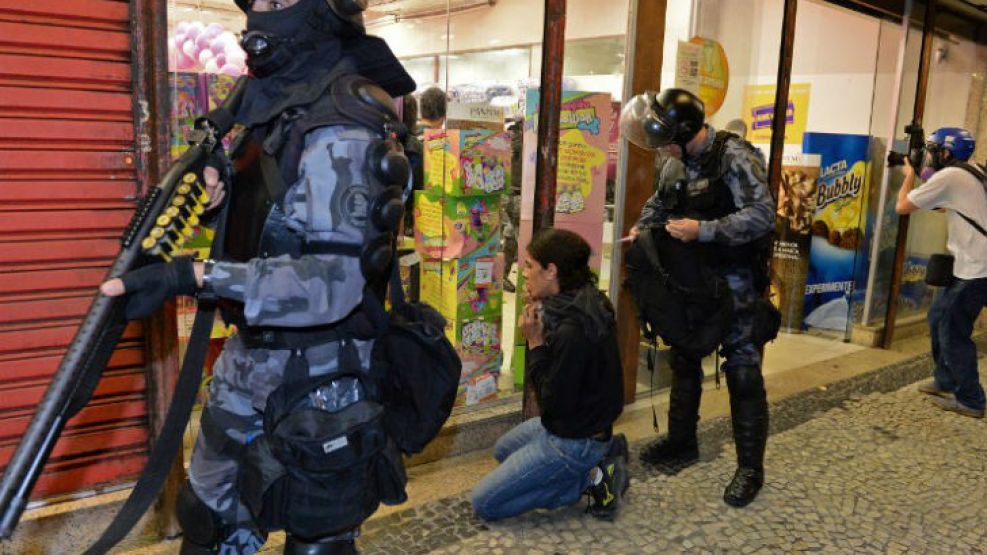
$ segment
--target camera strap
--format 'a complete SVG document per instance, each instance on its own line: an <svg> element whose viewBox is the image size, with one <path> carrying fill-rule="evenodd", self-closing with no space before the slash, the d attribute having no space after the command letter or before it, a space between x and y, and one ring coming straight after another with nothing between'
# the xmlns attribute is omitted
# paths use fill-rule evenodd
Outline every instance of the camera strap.
<svg viewBox="0 0 987 555"><path fill-rule="evenodd" d="M981 168L967 162L958 162L953 166L963 169L978 179L984 189L986 195L987 193L987 176ZM978 231L987 238L987 230L973 219L958 211L959 210L954 210L957 214L965 220Z"/></svg>

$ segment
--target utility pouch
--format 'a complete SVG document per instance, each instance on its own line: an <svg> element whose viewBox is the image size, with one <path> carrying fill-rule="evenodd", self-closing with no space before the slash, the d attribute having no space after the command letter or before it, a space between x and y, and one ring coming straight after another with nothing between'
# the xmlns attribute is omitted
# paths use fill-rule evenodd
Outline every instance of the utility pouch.
<svg viewBox="0 0 987 555"><path fill-rule="evenodd" d="M953 255L947 254L933 254L930 258L926 269L925 282L927 285L939 287L947 287L951 285L955 279L953 270L955 259Z"/></svg>

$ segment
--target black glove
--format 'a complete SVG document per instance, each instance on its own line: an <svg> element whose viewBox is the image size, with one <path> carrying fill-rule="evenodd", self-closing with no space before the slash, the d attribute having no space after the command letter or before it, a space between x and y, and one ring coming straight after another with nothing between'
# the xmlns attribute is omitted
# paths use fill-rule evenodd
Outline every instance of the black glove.
<svg viewBox="0 0 987 555"><path fill-rule="evenodd" d="M165 301L178 295L194 295L198 290L192 257L178 257L169 263L155 263L125 274L121 278L124 284L126 299L125 313L127 320L139 320L149 317L163 305Z"/></svg>

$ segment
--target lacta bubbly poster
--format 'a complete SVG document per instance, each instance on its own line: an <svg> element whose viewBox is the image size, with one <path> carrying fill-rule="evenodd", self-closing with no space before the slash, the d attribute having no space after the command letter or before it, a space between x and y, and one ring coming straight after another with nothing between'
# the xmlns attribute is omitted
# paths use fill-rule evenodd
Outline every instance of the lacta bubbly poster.
<svg viewBox="0 0 987 555"><path fill-rule="evenodd" d="M820 133L806 133L803 142L803 153L821 155L821 168L814 200L810 257L804 304L804 326L845 331L850 315L850 301L855 281L855 268L864 263L866 255L865 234L866 203L870 173L868 161L869 136Z"/></svg>

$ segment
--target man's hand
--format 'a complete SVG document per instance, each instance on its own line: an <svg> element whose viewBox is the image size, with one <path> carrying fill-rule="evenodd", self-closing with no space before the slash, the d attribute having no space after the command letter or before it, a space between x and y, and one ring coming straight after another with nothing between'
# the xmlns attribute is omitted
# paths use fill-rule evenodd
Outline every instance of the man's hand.
<svg viewBox="0 0 987 555"><path fill-rule="evenodd" d="M204 267L202 262L193 262L190 257L178 257L173 262L165 264L152 264L125 274L122 278L111 279L100 286L100 293L109 297L128 295L125 311L128 320L137 320L146 318L159 309L166 300L177 295L193 295L202 285Z"/></svg>
<svg viewBox="0 0 987 555"><path fill-rule="evenodd" d="M904 164L903 168L904 178L901 186L899 190L895 208L898 215L907 215L919 210L919 207L912 203L908 196L914 187L916 176L915 170L912 166L907 155L904 159Z"/></svg>
<svg viewBox="0 0 987 555"><path fill-rule="evenodd" d="M211 166L206 166L203 172L203 176L206 188L206 191L209 196L209 203L205 210L212 210L221 205L226 195L225 184L220 179L220 173L218 169Z"/></svg>
<svg viewBox="0 0 987 555"><path fill-rule="evenodd" d="M677 220L670 220L665 228L672 237L686 243L695 241L699 238L700 226L700 222L692 219L681 219Z"/></svg>
<svg viewBox="0 0 987 555"><path fill-rule="evenodd" d="M620 241L622 243L628 243L632 242L636 240L640 234L640 230L636 225L629 230L628 236L621 238Z"/></svg>
<svg viewBox="0 0 987 555"><path fill-rule="evenodd" d="M544 325L541 318L541 303L535 302L525 306L520 323L520 329L527 341L529 348L533 349L544 345Z"/></svg>

